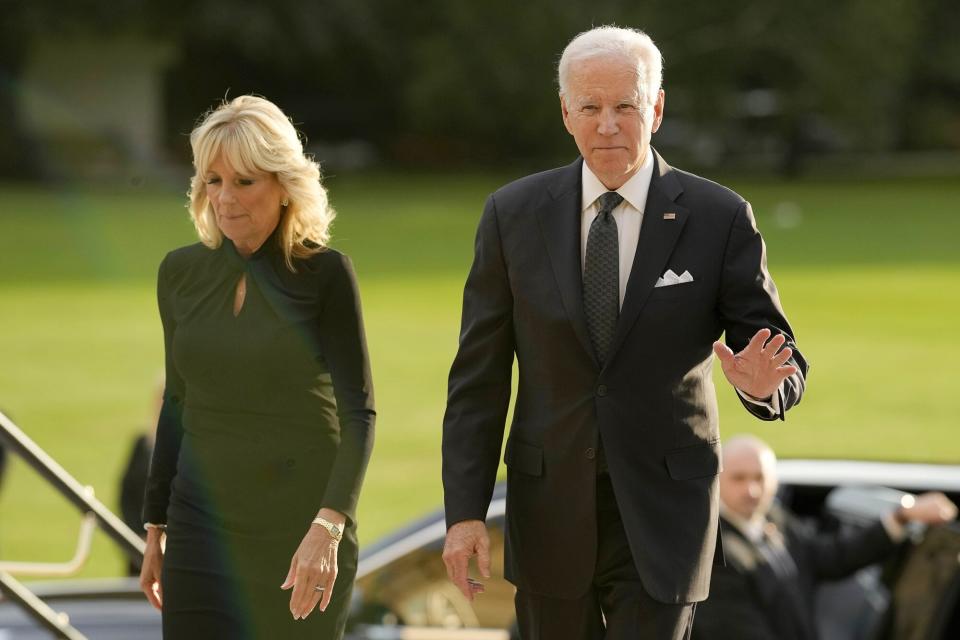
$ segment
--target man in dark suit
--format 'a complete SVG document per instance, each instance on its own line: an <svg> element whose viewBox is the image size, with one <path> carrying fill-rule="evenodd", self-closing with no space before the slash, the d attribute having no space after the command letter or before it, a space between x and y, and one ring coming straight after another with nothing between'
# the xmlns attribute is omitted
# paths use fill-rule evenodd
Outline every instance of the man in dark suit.
<svg viewBox="0 0 960 640"><path fill-rule="evenodd" d="M523 178L498 190L488 199L477 233L474 262L465 286L459 351L451 368L443 437L443 475L448 532L443 556L451 579L469 599L483 587L468 578L468 560L476 554L481 575L489 575L489 542L484 521L495 482L511 388L512 363L518 359L519 385L505 458L508 469L505 573L516 586L517 621L524 640L687 638L696 602L706 598L717 539L718 416L711 374L714 353L749 411L766 420L778 419L801 398L805 369L766 266L765 249L748 203L727 188L671 167L648 145L664 114L660 53L645 33L604 26L579 35L566 48L558 65L562 120L583 156L568 166Z"/></svg>
<svg viewBox="0 0 960 640"><path fill-rule="evenodd" d="M890 555L905 536L904 525L910 521L936 525L955 519L957 507L940 492L932 492L906 498L902 505L871 526L860 528L843 528L836 532L822 533L773 502L777 490L776 457L768 445L753 436L738 436L725 441L723 449L723 472L720 477L721 533L727 563L713 572L709 599L699 607L693 637L698 640L814 640L818 637L814 607L815 588L822 582L844 578Z"/></svg>

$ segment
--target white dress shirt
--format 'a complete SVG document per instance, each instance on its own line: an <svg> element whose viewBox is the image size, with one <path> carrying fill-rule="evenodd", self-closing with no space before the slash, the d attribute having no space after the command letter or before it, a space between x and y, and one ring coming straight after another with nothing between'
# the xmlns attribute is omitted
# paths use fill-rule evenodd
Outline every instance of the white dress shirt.
<svg viewBox="0 0 960 640"><path fill-rule="evenodd" d="M645 206L653 173L654 163L652 150L648 149L645 161L637 172L616 191L624 200L611 211L617 226L619 257L619 304L622 309L627 284L632 268L638 244ZM581 273L585 266L586 248L590 227L599 212L599 197L609 191L590 169L585 161L582 165L581 222ZM779 414L780 400L783 384L777 392L773 393L770 401L758 400L737 389L738 394L747 402L767 409L773 415Z"/></svg>

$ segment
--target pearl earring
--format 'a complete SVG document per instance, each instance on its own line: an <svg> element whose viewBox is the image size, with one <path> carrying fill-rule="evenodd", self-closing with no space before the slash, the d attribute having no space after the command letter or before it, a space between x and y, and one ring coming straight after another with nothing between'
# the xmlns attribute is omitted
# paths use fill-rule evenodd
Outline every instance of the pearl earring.
<svg viewBox="0 0 960 640"><path fill-rule="evenodd" d="M287 207L289 204L289 200L286 198L284 198L281 202L281 206L283 207Z"/></svg>

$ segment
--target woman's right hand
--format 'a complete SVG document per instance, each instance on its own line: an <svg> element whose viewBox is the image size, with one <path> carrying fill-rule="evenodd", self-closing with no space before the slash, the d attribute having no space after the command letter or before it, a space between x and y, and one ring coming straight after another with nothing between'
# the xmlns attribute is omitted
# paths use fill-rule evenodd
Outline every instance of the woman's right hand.
<svg viewBox="0 0 960 640"><path fill-rule="evenodd" d="M162 539L164 534L163 528L151 527L147 529L147 536L145 552L140 574L140 585L149 602L158 610L162 610L162 587L160 579L163 561Z"/></svg>

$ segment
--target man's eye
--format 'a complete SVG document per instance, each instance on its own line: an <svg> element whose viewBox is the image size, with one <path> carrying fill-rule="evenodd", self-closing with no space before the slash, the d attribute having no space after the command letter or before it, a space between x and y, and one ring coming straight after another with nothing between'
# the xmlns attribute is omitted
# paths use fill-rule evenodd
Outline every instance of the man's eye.
<svg viewBox="0 0 960 640"><path fill-rule="evenodd" d="M583 105L585 106L581 107L581 111L586 112L593 112L597 110L597 107L594 105Z"/></svg>
<svg viewBox="0 0 960 640"><path fill-rule="evenodd" d="M630 110L634 110L636 109L635 105L628 103L621 103L618 108L625 111Z"/></svg>

